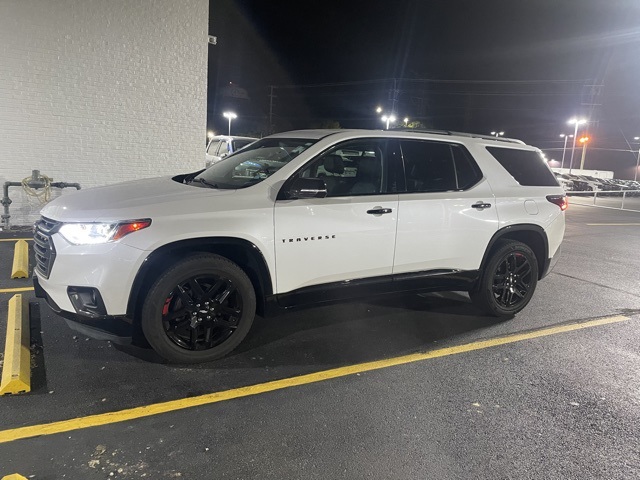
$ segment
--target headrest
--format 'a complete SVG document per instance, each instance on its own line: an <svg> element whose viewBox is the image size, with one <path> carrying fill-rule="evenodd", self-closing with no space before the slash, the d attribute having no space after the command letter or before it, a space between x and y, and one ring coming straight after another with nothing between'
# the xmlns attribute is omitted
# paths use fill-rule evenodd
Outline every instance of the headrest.
<svg viewBox="0 0 640 480"><path fill-rule="evenodd" d="M323 162L325 170L333 174L340 175L344 173L344 164L343 159L338 155L332 154L330 155L326 155Z"/></svg>
<svg viewBox="0 0 640 480"><path fill-rule="evenodd" d="M359 177L376 178L380 175L380 163L378 159L374 158L365 158L360 160L358 164L357 176Z"/></svg>

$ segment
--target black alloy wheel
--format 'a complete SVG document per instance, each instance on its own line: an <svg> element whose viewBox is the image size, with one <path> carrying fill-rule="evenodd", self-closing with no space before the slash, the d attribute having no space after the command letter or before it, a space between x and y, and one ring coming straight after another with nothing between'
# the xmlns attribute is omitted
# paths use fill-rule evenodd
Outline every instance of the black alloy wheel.
<svg viewBox="0 0 640 480"><path fill-rule="evenodd" d="M527 298L528 292L531 286L532 278L532 268L526 256L520 252L511 252L503 258L493 276L493 293L497 304L504 308L509 309L515 307Z"/></svg>
<svg viewBox="0 0 640 480"><path fill-rule="evenodd" d="M249 278L239 266L223 257L211 254L197 254L178 261L161 274L151 287L144 301L140 322L147 341L160 356L173 363L194 363L210 361L223 357L239 345L249 331L255 315L256 305L255 291Z"/></svg>
<svg viewBox="0 0 640 480"><path fill-rule="evenodd" d="M227 340L236 330L242 314L242 297L231 280L217 276L194 276L177 285L165 301L162 314L163 327L167 336L177 345L188 350L205 350L213 348Z"/></svg>
<svg viewBox="0 0 640 480"><path fill-rule="evenodd" d="M474 304L489 315L501 317L511 317L526 307L533 295L537 285L538 275L538 263L534 252L525 244L518 241L505 239L497 241L492 250L492 254L484 266L481 277L476 286L469 294Z"/></svg>

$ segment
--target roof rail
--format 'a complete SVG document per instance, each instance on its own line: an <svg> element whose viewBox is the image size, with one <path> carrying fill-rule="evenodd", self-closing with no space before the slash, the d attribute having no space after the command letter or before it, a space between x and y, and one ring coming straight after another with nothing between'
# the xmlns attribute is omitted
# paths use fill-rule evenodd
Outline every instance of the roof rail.
<svg viewBox="0 0 640 480"><path fill-rule="evenodd" d="M518 139L503 137L498 137L487 135L478 134L462 132L439 130L419 129L403 128L397 128L389 129L389 131L408 132L434 134L466 137L471 138L477 138L499 142L510 143L524 144L526 143Z"/></svg>

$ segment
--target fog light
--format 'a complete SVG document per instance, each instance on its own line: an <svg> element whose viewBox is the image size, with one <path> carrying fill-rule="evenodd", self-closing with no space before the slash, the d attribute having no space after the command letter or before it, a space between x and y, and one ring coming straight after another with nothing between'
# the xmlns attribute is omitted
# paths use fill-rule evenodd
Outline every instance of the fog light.
<svg viewBox="0 0 640 480"><path fill-rule="evenodd" d="M91 287L75 287L71 286L67 288L68 296L74 308L78 314L94 318L106 316L107 314L105 305L99 291L95 288Z"/></svg>

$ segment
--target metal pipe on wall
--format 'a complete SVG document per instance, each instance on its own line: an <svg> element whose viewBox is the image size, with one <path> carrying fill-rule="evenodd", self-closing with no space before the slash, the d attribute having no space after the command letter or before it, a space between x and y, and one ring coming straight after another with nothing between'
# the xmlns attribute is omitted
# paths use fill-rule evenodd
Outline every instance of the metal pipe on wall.
<svg viewBox="0 0 640 480"><path fill-rule="evenodd" d="M4 208L4 212L1 216L2 229L9 230L10 226L9 222L10 218L9 207L12 202L9 196L9 187L23 186L23 182L16 182L8 181L3 184L3 196L0 203ZM31 179L29 181L25 182L28 187L36 189L46 187L47 183L39 179L41 173L37 170L33 170ZM66 188L76 188L77 191L81 189L80 183L62 182L52 182L48 184L51 187L63 189Z"/></svg>

